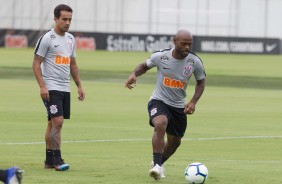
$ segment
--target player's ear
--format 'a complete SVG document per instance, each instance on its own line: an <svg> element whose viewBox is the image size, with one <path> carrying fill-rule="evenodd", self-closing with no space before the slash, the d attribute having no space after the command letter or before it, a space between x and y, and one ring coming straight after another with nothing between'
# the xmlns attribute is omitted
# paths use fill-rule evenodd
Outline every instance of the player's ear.
<svg viewBox="0 0 282 184"><path fill-rule="evenodd" d="M176 37L174 35L173 40L174 46L176 43Z"/></svg>

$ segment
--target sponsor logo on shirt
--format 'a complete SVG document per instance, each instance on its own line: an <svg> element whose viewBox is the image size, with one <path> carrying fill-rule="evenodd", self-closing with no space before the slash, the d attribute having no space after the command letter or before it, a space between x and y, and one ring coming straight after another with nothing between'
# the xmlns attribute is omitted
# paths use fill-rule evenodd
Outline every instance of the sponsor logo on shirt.
<svg viewBox="0 0 282 184"><path fill-rule="evenodd" d="M162 61L168 61L170 59L166 56L163 56L159 59Z"/></svg>
<svg viewBox="0 0 282 184"><path fill-rule="evenodd" d="M56 37L56 36L52 34L51 33L50 37L52 40L57 38Z"/></svg>
<svg viewBox="0 0 282 184"><path fill-rule="evenodd" d="M184 87L186 83L186 81L182 81L174 79L172 79L168 77L164 77L163 81L163 85L167 87L173 88L177 88L184 89Z"/></svg>
<svg viewBox="0 0 282 184"><path fill-rule="evenodd" d="M60 65L69 65L70 63L70 57L60 56L61 55L56 55L54 59L55 63L55 64Z"/></svg>

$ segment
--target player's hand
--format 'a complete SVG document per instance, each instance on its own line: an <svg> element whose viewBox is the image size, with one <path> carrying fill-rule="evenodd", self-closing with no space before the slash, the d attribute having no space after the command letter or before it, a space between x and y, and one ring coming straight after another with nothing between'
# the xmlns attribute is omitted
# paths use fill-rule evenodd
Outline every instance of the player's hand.
<svg viewBox="0 0 282 184"><path fill-rule="evenodd" d="M137 76L136 78L135 74L131 74L125 83L125 88L127 88L131 90L132 89L136 86Z"/></svg>
<svg viewBox="0 0 282 184"><path fill-rule="evenodd" d="M196 104L192 102L190 102L186 104L184 109L184 113L189 114L187 115L191 115L195 112L195 108Z"/></svg>
<svg viewBox="0 0 282 184"><path fill-rule="evenodd" d="M83 101L85 98L85 93L83 89L82 88L78 88L78 96L79 94L78 99L79 101Z"/></svg>
<svg viewBox="0 0 282 184"><path fill-rule="evenodd" d="M49 92L45 86L41 87L40 88L40 94L41 98L45 101L49 101L50 100L49 96Z"/></svg>

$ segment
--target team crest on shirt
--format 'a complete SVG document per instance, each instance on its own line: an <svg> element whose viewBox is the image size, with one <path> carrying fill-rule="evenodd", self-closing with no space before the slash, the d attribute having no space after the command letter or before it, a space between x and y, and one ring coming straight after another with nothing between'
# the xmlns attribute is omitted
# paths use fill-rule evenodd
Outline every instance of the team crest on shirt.
<svg viewBox="0 0 282 184"><path fill-rule="evenodd" d="M150 116L152 116L156 114L157 112L157 108L153 108L150 113Z"/></svg>
<svg viewBox="0 0 282 184"><path fill-rule="evenodd" d="M183 75L186 77L190 77L192 74L192 68L193 70L192 66L189 65L184 67Z"/></svg>
<svg viewBox="0 0 282 184"><path fill-rule="evenodd" d="M68 42L68 44L70 52L73 52L73 43L72 42Z"/></svg>

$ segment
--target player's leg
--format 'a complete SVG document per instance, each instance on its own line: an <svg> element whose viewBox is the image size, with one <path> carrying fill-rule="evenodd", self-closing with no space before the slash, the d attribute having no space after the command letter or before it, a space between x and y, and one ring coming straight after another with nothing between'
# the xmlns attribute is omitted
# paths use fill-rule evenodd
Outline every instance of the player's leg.
<svg viewBox="0 0 282 184"><path fill-rule="evenodd" d="M69 169L69 165L64 163L64 162L61 155L61 132L64 120L64 118L63 116L59 116L57 117L53 117L52 120L52 126L50 134L51 142L52 147L54 155L54 161L55 169L58 171L63 171Z"/></svg>
<svg viewBox="0 0 282 184"><path fill-rule="evenodd" d="M157 165L161 166L161 157L164 147L165 143L165 139L164 138L168 124L168 115L166 114L169 114L167 106L165 103L159 100L151 100L148 104L148 110L150 121L150 125L154 128L154 132L152 138L153 157L154 165L159 164Z"/></svg>
<svg viewBox="0 0 282 184"><path fill-rule="evenodd" d="M149 171L154 172L149 174L157 180L158 180L165 177L164 172L164 168L162 164L162 153L165 147L165 141L164 136L165 138L166 129L168 122L167 116L165 115L161 115L157 116L152 119L152 123L154 126L154 132L152 138L153 156L153 160L151 168L153 168ZM158 171L153 171L156 170Z"/></svg>
<svg viewBox="0 0 282 184"><path fill-rule="evenodd" d="M180 146L181 142L181 138L183 137L172 136L174 135L167 134L167 141L166 141L162 155L162 164L175 153L177 149Z"/></svg>
<svg viewBox="0 0 282 184"><path fill-rule="evenodd" d="M44 162L44 167L45 169L49 169L54 168L54 160L52 147L51 142L50 136L52 125L51 121L51 117L50 106L49 101L43 101L45 107L47 112L47 116L48 122L47 120L47 125L45 133L45 138L46 148L45 152L46 158ZM51 97L51 94L50 95Z"/></svg>
<svg viewBox="0 0 282 184"><path fill-rule="evenodd" d="M65 105L64 92L56 91L49 91L50 101L48 101L46 106L49 113L51 122L50 131L50 138L51 148L53 151L54 160L54 164L55 170L57 170L61 171L69 169L69 165L64 163L64 162L61 156L61 132L64 120L64 115L66 110L68 114L69 113L70 109L65 109ZM70 100L71 99L68 99L68 104Z"/></svg>
<svg viewBox="0 0 282 184"><path fill-rule="evenodd" d="M45 135L46 149L51 149L52 147L51 143L50 136L52 125L51 119L49 122L49 119L47 125Z"/></svg>
<svg viewBox="0 0 282 184"><path fill-rule="evenodd" d="M153 160L150 171L149 172L150 176L154 178L155 180L159 180L161 178L162 174L162 167L161 163L162 157L162 153L164 148L165 142L164 136L165 136L167 126L168 122L168 118L166 114L166 105L161 101L155 100L153 100L149 102L148 106L148 110L150 118L150 125L154 128L154 132L152 138L153 159Z"/></svg>
<svg viewBox="0 0 282 184"><path fill-rule="evenodd" d="M167 141L166 141L162 156L162 164L174 154L180 145L181 144L181 140L185 133L187 125L187 117L185 113L184 115L184 109L182 108L168 107L170 108L170 112L172 116L172 121L168 124L166 132L167 134Z"/></svg>
<svg viewBox="0 0 282 184"><path fill-rule="evenodd" d="M165 143L163 151L161 157L161 162L160 177L163 178L165 177L165 173L164 162L170 158L176 151L179 146L180 146L181 142L181 137L173 136L169 134L167 134L167 141ZM152 164L151 166L153 168ZM153 164L155 163L151 163Z"/></svg>
<svg viewBox="0 0 282 184"><path fill-rule="evenodd" d="M155 180L159 180L161 178L162 174L162 163L161 165L162 158L162 154L165 144L164 135L165 137L166 129L168 122L166 115L160 115L155 117L151 120L151 121L154 127L154 132L152 138L153 158L153 163L154 167L149 171L150 176L154 178Z"/></svg>
<svg viewBox="0 0 282 184"><path fill-rule="evenodd" d="M51 146L53 150L60 150L61 146L61 132L64 120L63 116L59 116L57 117L52 117L51 122L52 124L50 134L50 138Z"/></svg>
<svg viewBox="0 0 282 184"><path fill-rule="evenodd" d="M48 122L45 134L46 150L46 154L45 167L46 169L53 168L54 168L54 160L53 151L52 147L50 134L51 134L52 123L51 120L48 120Z"/></svg>
<svg viewBox="0 0 282 184"><path fill-rule="evenodd" d="M160 115L158 116L157 116L152 119L152 123L154 127L154 132L152 138L152 144L154 160L154 165L158 164L159 165L161 166L161 156L164 149L165 143L165 139L164 139L168 122L167 117L164 115Z"/></svg>

